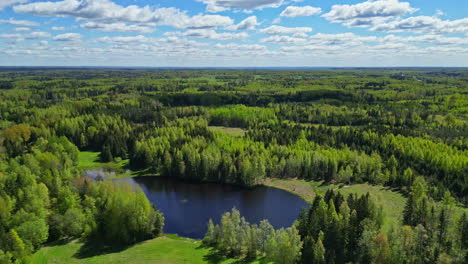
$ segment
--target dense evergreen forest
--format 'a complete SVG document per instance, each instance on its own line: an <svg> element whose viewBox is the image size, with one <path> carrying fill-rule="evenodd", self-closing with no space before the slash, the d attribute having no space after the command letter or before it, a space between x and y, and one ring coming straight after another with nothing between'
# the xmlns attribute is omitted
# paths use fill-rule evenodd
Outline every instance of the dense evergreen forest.
<svg viewBox="0 0 468 264"><path fill-rule="evenodd" d="M82 69L0 68L0 263L28 263L30 256L44 244L77 239L115 246L126 246L161 235L165 218L148 200L142 190L130 185L113 181L97 181L87 178L77 166L79 151L99 151L101 162L128 160L128 169L193 182L217 182L249 187L263 184L268 179L298 179L336 184L344 188L353 184L381 185L402 193L407 199L401 220L389 230L382 229L385 213L369 194L344 196L334 190L315 197L310 207L302 212L292 227L274 230L268 222L247 223L236 209L220 217L219 225L210 221L203 245L217 249L226 256L250 259L262 257L276 263L468 263L468 218L461 208L468 205L468 69L358 69L284 70ZM226 133L230 128L243 133Z"/></svg>

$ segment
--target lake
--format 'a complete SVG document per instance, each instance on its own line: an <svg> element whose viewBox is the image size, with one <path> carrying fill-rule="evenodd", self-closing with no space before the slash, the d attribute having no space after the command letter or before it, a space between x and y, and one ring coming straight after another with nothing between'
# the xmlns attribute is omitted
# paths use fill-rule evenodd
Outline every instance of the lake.
<svg viewBox="0 0 468 264"><path fill-rule="evenodd" d="M300 212L301 208L308 207L308 203L301 198L289 192L276 188L261 186L250 189L229 185L212 183L191 183L169 178L144 176L124 179L140 186L148 198L165 216L164 232L201 240L205 236L208 220L211 219L218 224L222 214L235 207L248 222L257 223L266 218L276 229L291 226Z"/></svg>

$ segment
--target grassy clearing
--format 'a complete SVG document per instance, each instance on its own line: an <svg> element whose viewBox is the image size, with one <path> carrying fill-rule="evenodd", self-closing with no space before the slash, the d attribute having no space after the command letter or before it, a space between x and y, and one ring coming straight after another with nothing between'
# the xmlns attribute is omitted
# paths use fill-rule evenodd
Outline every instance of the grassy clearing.
<svg viewBox="0 0 468 264"><path fill-rule="evenodd" d="M257 260L252 262L234 259L227 259L217 254L212 250L202 247L200 241L169 235L165 236L143 242L124 250L104 253L100 252L87 252L83 255L83 244L78 242L72 242L67 244L50 246L43 248L33 255L31 264L60 264L64 263L71 264L105 264L109 263L116 264L148 264L152 263L163 264L239 264L243 263L246 264L266 264L267 262L263 260Z"/></svg>
<svg viewBox="0 0 468 264"><path fill-rule="evenodd" d="M357 184L340 187L339 185L331 184L325 184L321 181L308 181L296 179L289 179L285 180L279 179L270 179L265 182L266 185L286 190L300 196L307 201L311 203L316 194L320 194L323 195L329 188L340 192L346 196L352 193L356 193L360 195L365 194L368 192L372 195L378 204L382 206L386 216L383 228L383 230L388 231L392 225L397 223L400 221L406 201L406 198L400 193L383 186L377 186L366 184Z"/></svg>
<svg viewBox="0 0 468 264"><path fill-rule="evenodd" d="M220 131L229 135L237 137L243 137L245 134L245 130L241 128L230 127L218 126L209 126L208 128L212 130L213 131Z"/></svg>
<svg viewBox="0 0 468 264"><path fill-rule="evenodd" d="M382 230L387 232L390 231L391 227L397 224L401 224L403 212L406 202L406 197L400 192L384 186L379 185L361 184L345 185L327 184L322 181L308 181L296 179L267 179L264 183L265 185L285 190L300 196L305 200L311 203L316 194L324 195L327 190L330 189L341 192L343 195L347 196L352 193L362 195L369 192L378 204L382 206L386 217ZM465 211L468 215L468 208L457 206L453 208L452 220L457 221ZM437 207L441 207L441 203L437 203Z"/></svg>
<svg viewBox="0 0 468 264"><path fill-rule="evenodd" d="M105 163L100 161L100 152L81 151L79 154L78 159L78 166L80 169L101 168L105 168L113 170L123 170L128 164L128 160L123 160L119 158L118 157L115 161L107 162Z"/></svg>
<svg viewBox="0 0 468 264"><path fill-rule="evenodd" d="M294 179L282 179L266 178L263 184L267 186L274 187L280 189L282 189L295 194L301 197L311 204L315 196L315 191L310 187L310 183L304 180Z"/></svg>

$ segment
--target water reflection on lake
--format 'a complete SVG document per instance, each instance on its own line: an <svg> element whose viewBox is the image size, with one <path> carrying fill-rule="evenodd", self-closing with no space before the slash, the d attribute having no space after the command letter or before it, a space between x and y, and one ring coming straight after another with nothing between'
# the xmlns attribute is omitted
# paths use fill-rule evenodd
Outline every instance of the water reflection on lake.
<svg viewBox="0 0 468 264"><path fill-rule="evenodd" d="M125 180L138 185L142 188L148 198L165 215L165 222L164 233L175 233L182 236L199 239L203 237L206 231L206 225L210 217L216 224L224 212L229 211L234 207L238 209L248 222L257 223L266 218L276 228L289 227L296 219L301 209L309 204L299 197L283 190L264 186L251 189L246 189L224 184L205 183L201 184L184 182L168 178L148 177L125 178Z"/></svg>

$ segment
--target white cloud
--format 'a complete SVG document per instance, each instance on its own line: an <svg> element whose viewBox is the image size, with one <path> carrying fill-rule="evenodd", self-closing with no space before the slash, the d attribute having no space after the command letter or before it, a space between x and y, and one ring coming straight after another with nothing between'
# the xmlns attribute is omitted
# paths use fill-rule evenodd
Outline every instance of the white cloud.
<svg viewBox="0 0 468 264"><path fill-rule="evenodd" d="M28 26L26 27L33 26L38 26L39 24L39 23L31 21L25 20L16 20L12 18L8 19L10 20L0 20L0 24L8 24L20 26Z"/></svg>
<svg viewBox="0 0 468 264"><path fill-rule="evenodd" d="M214 30L208 29L197 29L193 30L189 30L184 32L168 32L164 34L167 36L180 36L192 38L206 39L223 40L244 39L248 37L249 36L246 32L234 33L219 33Z"/></svg>
<svg viewBox="0 0 468 264"><path fill-rule="evenodd" d="M261 29L260 31L267 34L271 35L275 35L292 34L297 37L303 37L307 36L307 33L312 32L312 28L308 27L286 27L274 25L267 28Z"/></svg>
<svg viewBox="0 0 468 264"><path fill-rule="evenodd" d="M307 44L307 39L303 38L275 35L277 36L273 36L266 38L261 39L261 42L266 43L272 43L294 45L302 45Z"/></svg>
<svg viewBox="0 0 468 264"><path fill-rule="evenodd" d="M327 34L319 33L309 37L309 44L333 46L336 45L347 47L352 46L358 46L368 42L375 42L379 40L376 36L362 36L349 32L345 33L335 34Z"/></svg>
<svg viewBox="0 0 468 264"><path fill-rule="evenodd" d="M25 3L29 1L27 0L0 0L0 10L2 10L6 7L16 4Z"/></svg>
<svg viewBox="0 0 468 264"><path fill-rule="evenodd" d="M26 39L34 39L47 38L51 36L51 34L47 32L33 32L31 33L30 33L26 35Z"/></svg>
<svg viewBox="0 0 468 264"><path fill-rule="evenodd" d="M13 30L16 32L24 32L31 31L31 29L27 27L18 27Z"/></svg>
<svg viewBox="0 0 468 264"><path fill-rule="evenodd" d="M310 45L306 45L308 46L294 46L282 47L281 50L287 52L295 52L314 51L336 51L340 49L338 47L322 46Z"/></svg>
<svg viewBox="0 0 468 264"><path fill-rule="evenodd" d="M233 25L226 27L226 29L231 30L255 30L255 27L259 24L256 16L250 16L242 21L238 24L237 25Z"/></svg>
<svg viewBox="0 0 468 264"><path fill-rule="evenodd" d="M468 38L456 37L446 37L439 35L430 35L408 36L403 36L389 35L382 38L381 41L385 43L414 43L431 44L439 46L468 46Z"/></svg>
<svg viewBox="0 0 468 264"><path fill-rule="evenodd" d="M190 18L185 15L180 17L184 20L172 23L173 26L178 28L199 29L203 29L217 27L222 27L232 25L234 21L230 17L217 15L197 15Z"/></svg>
<svg viewBox="0 0 468 264"><path fill-rule="evenodd" d="M225 11L231 9L260 9L270 7L279 7L283 2L283 0L196 0L203 3L207 5L206 10L213 13Z"/></svg>
<svg viewBox="0 0 468 264"><path fill-rule="evenodd" d="M377 25L376 25L370 29L374 31L399 32L404 32L408 31L413 32L427 32L440 34L447 33L468 33L468 18L465 18L457 20L443 20L437 17L423 16L418 16L414 17L411 17Z"/></svg>
<svg viewBox="0 0 468 264"><path fill-rule="evenodd" d="M54 26L50 28L52 29L50 30L57 31L63 31L67 29L64 27L60 27Z"/></svg>
<svg viewBox="0 0 468 264"><path fill-rule="evenodd" d="M393 19L407 14L416 12L419 9L412 8L408 2L401 2L398 0L375 0L377 1L368 0L368 1L353 5L333 5L331 11L321 16L334 23L341 23L349 27L367 27Z"/></svg>
<svg viewBox="0 0 468 264"><path fill-rule="evenodd" d="M53 38L53 40L58 41L77 41L81 40L82 36L81 34L75 33L67 33L63 34L57 35Z"/></svg>
<svg viewBox="0 0 468 264"><path fill-rule="evenodd" d="M154 32L154 28L153 27L134 25L128 25L124 23L111 23L111 24L92 22L86 22L88 23L81 24L80 27L92 30L95 30L107 32L130 32L149 33Z"/></svg>
<svg viewBox="0 0 468 264"><path fill-rule="evenodd" d="M112 42L119 43L143 43L150 42L151 40L151 38L146 37L142 35L137 35L139 36L129 36L109 37L104 37L98 38L95 40L96 42L107 43L114 43Z"/></svg>
<svg viewBox="0 0 468 264"><path fill-rule="evenodd" d="M313 35L308 38L297 37L283 36L274 36L267 38L262 39L261 41L267 43L275 43L285 45L304 45L327 46L339 46L346 47L363 45L364 43L371 42L378 42L379 38L372 36L363 36L357 35L353 33L347 32L349 33L331 34L326 34L320 33Z"/></svg>
<svg viewBox="0 0 468 264"><path fill-rule="evenodd" d="M13 34L0 34L0 38L5 38L10 40L10 42L20 42L26 40L32 40L44 38L47 38L51 36L50 33L46 32L30 32L32 33L21 34L17 33Z"/></svg>
<svg viewBox="0 0 468 264"><path fill-rule="evenodd" d="M322 9L317 7L307 6L288 6L285 10L284 9L280 15L280 16L287 17L294 17L311 16L320 14L322 11Z"/></svg>
<svg viewBox="0 0 468 264"><path fill-rule="evenodd" d="M214 47L220 49L240 50L247 50L258 51L262 51L266 50L266 47L264 45L252 44L238 44L234 43L224 44L219 44L219 43L214 46Z"/></svg>
<svg viewBox="0 0 468 264"><path fill-rule="evenodd" d="M188 28L211 28L231 25L234 21L229 17L217 15L198 15L191 17L185 13L176 8L171 7L167 8L159 8L155 9L148 6L141 7L134 5L124 7L109 0L64 0L56 2L38 2L22 5L15 6L14 11L20 13L26 13L41 16L62 16L73 17L79 20L111 24L116 23L137 24L141 26L146 26L165 25L183 29Z"/></svg>

